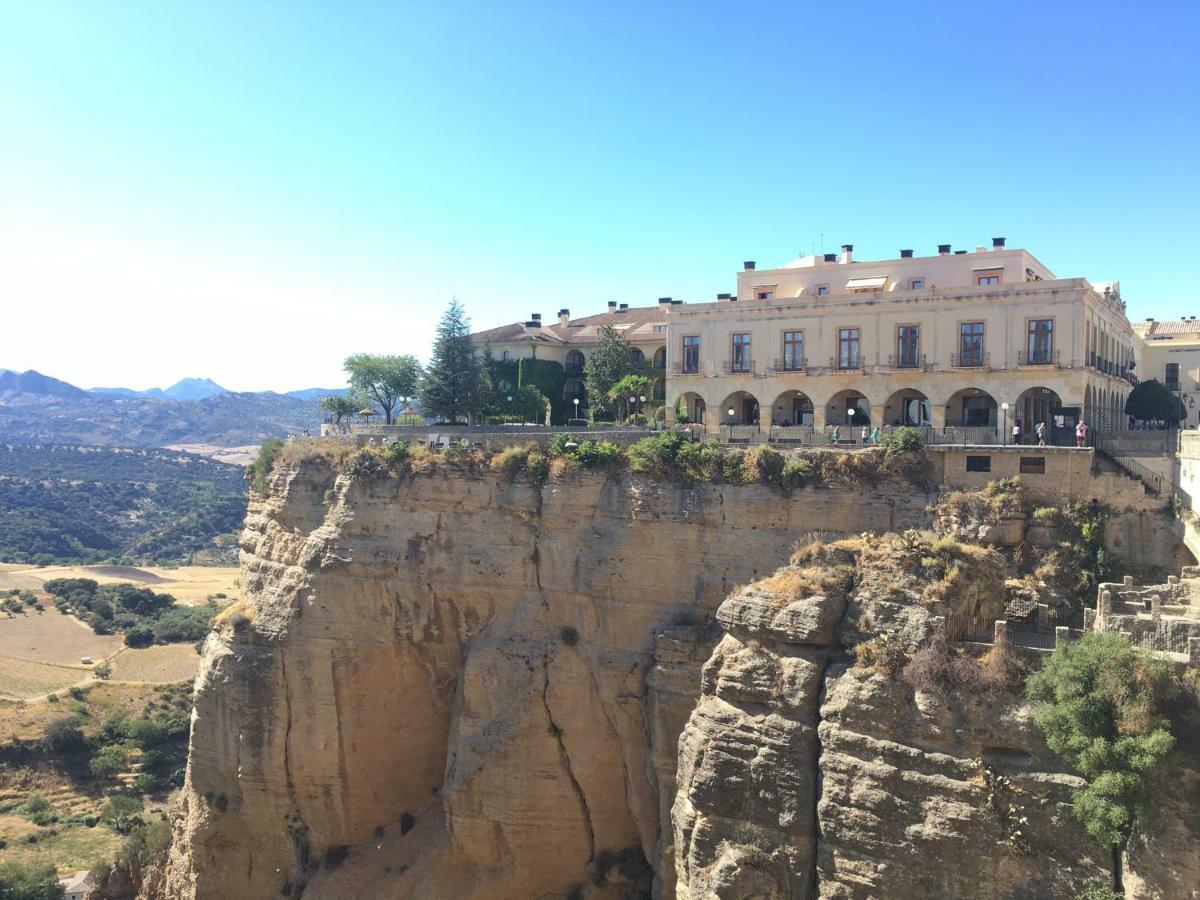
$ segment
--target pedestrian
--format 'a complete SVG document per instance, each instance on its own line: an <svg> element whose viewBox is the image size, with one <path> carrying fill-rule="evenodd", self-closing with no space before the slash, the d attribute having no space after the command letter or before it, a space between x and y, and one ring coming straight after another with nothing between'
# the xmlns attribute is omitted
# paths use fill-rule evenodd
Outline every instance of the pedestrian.
<svg viewBox="0 0 1200 900"><path fill-rule="evenodd" d="M840 442L840 426L834 425L832 433L832 443L836 445Z"/></svg>
<svg viewBox="0 0 1200 900"><path fill-rule="evenodd" d="M1034 429L1038 439L1038 447L1046 447L1046 438L1047 426L1044 421L1038 423Z"/></svg>
<svg viewBox="0 0 1200 900"><path fill-rule="evenodd" d="M870 430L868 426L864 425L861 430L860 436L862 445L867 445L869 441L870 434Z"/></svg>
<svg viewBox="0 0 1200 900"><path fill-rule="evenodd" d="M879 441L880 434L880 430L878 426L873 427L871 432L870 439L872 445L878 445Z"/></svg>
<svg viewBox="0 0 1200 900"><path fill-rule="evenodd" d="M1022 431L1021 420L1016 419L1012 428L1012 443L1015 445L1020 445L1022 436Z"/></svg>
<svg viewBox="0 0 1200 900"><path fill-rule="evenodd" d="M1080 420L1077 425L1075 430L1077 447L1085 447L1088 434L1088 425L1082 420Z"/></svg>

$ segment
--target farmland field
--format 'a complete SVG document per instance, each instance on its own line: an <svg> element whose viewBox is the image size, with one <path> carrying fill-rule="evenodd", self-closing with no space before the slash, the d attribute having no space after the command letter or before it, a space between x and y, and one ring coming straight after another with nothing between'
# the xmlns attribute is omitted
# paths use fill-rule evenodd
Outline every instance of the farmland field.
<svg viewBox="0 0 1200 900"><path fill-rule="evenodd" d="M116 682L171 683L193 680L196 675L200 658L193 646L189 644L168 644L136 649L124 649L109 659L112 669L110 680Z"/></svg>
<svg viewBox="0 0 1200 900"><path fill-rule="evenodd" d="M0 563L0 590L15 588L41 591L45 581L60 578L90 578L102 584L129 582L148 587L158 592L173 595L181 604L196 605L203 603L214 594L225 593L231 600L240 596L237 586L238 568L234 566L184 566L176 568L145 566L138 567L106 565L52 566L37 567L24 564Z"/></svg>
<svg viewBox="0 0 1200 900"><path fill-rule="evenodd" d="M14 700L24 700L60 691L91 677L91 667L54 665L9 657L0 657L0 698Z"/></svg>
<svg viewBox="0 0 1200 900"><path fill-rule="evenodd" d="M23 614L9 615L0 619L0 656L60 665L78 665L82 656L89 656L98 661L123 647L123 639L118 635L98 635L88 626L71 616L62 614L55 607L49 607L43 612L39 613L30 608Z"/></svg>

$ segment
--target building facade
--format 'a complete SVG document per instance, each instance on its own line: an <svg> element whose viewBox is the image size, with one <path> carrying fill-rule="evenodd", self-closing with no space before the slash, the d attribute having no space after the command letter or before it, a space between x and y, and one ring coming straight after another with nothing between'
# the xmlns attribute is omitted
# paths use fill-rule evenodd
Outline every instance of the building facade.
<svg viewBox="0 0 1200 900"><path fill-rule="evenodd" d="M894 260L856 262L849 244L838 254L803 257L777 269L762 270L750 261L739 274L737 295L719 295L716 302L668 308L668 407L713 430L728 426L918 425L999 431L1019 421L1027 435L1042 420L1068 434L1080 416L1101 430L1120 429L1134 363L1134 336L1116 284L1094 286L1082 278L1059 279L1026 250L1008 249L999 237L990 249L954 252L944 244L935 256L917 257L907 250Z"/></svg>
<svg viewBox="0 0 1200 900"><path fill-rule="evenodd" d="M1173 321L1157 321L1152 319L1133 324L1133 329L1137 339L1135 372L1140 380L1155 379L1177 394L1182 401L1187 414L1184 425L1197 426L1200 422L1200 320L1192 317Z"/></svg>

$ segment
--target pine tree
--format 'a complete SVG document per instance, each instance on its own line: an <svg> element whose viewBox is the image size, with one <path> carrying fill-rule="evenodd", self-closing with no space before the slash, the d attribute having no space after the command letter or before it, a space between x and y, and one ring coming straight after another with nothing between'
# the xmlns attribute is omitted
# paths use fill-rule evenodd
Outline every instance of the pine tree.
<svg viewBox="0 0 1200 900"><path fill-rule="evenodd" d="M439 416L447 422L455 422L464 418L469 423L481 414L486 401L484 372L470 337L469 322L462 306L455 297L444 314L438 327L431 360L426 370L420 400L427 416Z"/></svg>

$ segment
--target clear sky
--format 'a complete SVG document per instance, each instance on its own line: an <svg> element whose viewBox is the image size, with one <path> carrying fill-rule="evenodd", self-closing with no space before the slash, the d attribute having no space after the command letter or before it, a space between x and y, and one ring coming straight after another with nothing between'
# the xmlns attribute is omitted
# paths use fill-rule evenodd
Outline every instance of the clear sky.
<svg viewBox="0 0 1200 900"><path fill-rule="evenodd" d="M970 249L1002 234L1061 275L1120 281L1133 317L1199 314L1200 2L809 3L485 2L0 2L0 368L35 368L78 384L144 387L204 375L238 391L339 385L342 358L354 351L411 352L426 358L437 316L457 294L479 329L568 306L576 315L597 311L610 299L642 305L661 295L697 301L731 289L743 258L775 266L815 247L853 243L860 258L890 257L903 247L931 253L939 242Z"/></svg>

